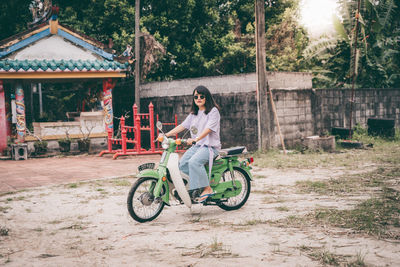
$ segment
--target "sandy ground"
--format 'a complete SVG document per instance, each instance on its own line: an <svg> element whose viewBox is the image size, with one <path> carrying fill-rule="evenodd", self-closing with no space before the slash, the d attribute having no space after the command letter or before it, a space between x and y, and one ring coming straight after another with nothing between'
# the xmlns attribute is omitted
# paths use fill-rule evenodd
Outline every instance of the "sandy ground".
<svg viewBox="0 0 400 267"><path fill-rule="evenodd" d="M54 185L40 187L0 197L0 225L4 234L0 237L0 264L7 266L155 266L259 266L323 266L322 262L314 259L310 254L334 254L348 262L352 262L359 258L368 266L400 266L400 243L395 240L382 240L365 234L355 233L352 229L334 228L323 225L310 227L305 226L293 228L264 222L278 220L293 215L305 214L319 207L346 208L369 196L356 196L344 199L339 197L297 193L295 186L296 181L305 180L320 180L334 178L351 171L324 169L284 170L255 168L251 195L245 206L236 211L225 211L217 207L196 205L191 210L183 206L165 207L160 216L152 222L143 224L137 223L129 216L126 206L126 197L134 178L105 179L74 184ZM364 171L374 168L368 165ZM9 232L4 235L5 228Z"/></svg>

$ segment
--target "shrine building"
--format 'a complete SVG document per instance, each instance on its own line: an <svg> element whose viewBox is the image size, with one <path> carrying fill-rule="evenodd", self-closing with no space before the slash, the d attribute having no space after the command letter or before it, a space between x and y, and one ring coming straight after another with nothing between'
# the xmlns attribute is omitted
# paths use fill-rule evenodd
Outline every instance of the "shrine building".
<svg viewBox="0 0 400 267"><path fill-rule="evenodd" d="M129 64L119 60L112 48L59 23L57 16L58 8L52 6L51 15L45 20L25 31L0 41L0 153L7 148L8 143L23 143L35 141L35 136L39 136L45 140L56 140L64 136L67 131L72 138L80 138L82 134L82 123L97 121L90 137L107 137L107 128L113 129L112 89L119 80L126 77ZM64 118L53 116L54 121L39 121L48 113L55 114L57 109L63 110L67 108L60 105L48 110L50 102L59 103L54 97L48 93L50 89L60 87L60 84L67 84L65 90L65 99L76 97L76 105L63 113ZM30 132L27 128L28 124L31 128Z"/></svg>

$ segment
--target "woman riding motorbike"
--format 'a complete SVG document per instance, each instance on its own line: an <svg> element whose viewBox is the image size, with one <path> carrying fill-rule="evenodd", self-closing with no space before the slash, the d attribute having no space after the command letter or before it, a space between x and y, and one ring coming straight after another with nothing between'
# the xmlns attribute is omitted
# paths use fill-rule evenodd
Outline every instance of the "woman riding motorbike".
<svg viewBox="0 0 400 267"><path fill-rule="evenodd" d="M197 201L202 203L209 197L215 195L210 186L206 170L204 166L208 161L209 165L209 172L211 172L213 158L218 155L218 151L221 147L220 138L220 117L219 108L208 89L204 86L199 86L194 89L191 112L182 123L167 133L166 136L171 137L185 130L194 127L199 130L195 133L191 132L191 138L189 138L187 143L190 145L194 143L196 144L186 151L180 160L179 165L180 170L189 176L189 192L200 188L204 188Z"/></svg>

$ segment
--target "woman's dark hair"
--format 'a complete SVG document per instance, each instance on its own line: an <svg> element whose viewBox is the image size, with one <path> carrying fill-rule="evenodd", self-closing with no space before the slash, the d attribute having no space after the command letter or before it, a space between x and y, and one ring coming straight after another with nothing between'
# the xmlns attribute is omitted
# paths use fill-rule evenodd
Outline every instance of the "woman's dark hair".
<svg viewBox="0 0 400 267"><path fill-rule="evenodd" d="M205 100L205 105L206 109L205 110L205 114L208 114L211 110L214 106L215 107L219 110L220 110L220 108L217 103L216 103L209 90L209 89L204 86L200 85L201 86L197 86L193 91L192 96L193 97L196 91L197 91L198 94L201 94L205 96L206 102ZM191 113L197 115L198 113L199 108L198 107L195 103L194 99L192 98L192 100Z"/></svg>

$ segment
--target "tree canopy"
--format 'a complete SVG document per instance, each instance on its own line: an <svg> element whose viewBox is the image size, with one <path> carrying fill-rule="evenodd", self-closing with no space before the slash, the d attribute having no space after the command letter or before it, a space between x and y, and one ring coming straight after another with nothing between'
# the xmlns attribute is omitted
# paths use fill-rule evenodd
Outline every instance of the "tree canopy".
<svg viewBox="0 0 400 267"><path fill-rule="evenodd" d="M141 0L141 31L154 37L165 49L165 53L159 57L159 61L146 76L146 81L178 79L183 78L254 72L256 68L255 64L254 21L254 0ZM340 0L341 14L335 21L337 36L321 39L311 44L306 31L298 24L299 0L266 0L266 49L267 71L313 71L315 75L315 86L320 87L339 87L348 86L350 82L353 35L355 9L353 0ZM394 0L362 0L362 10L361 31L359 35L358 86L369 87L391 87L400 85L399 67L400 11ZM59 21L106 44L111 37L115 48L120 55L128 44L134 47L135 11L135 1L129 0L53 0L60 8ZM28 7L31 0L0 1L0 40L26 29L31 17Z"/></svg>

